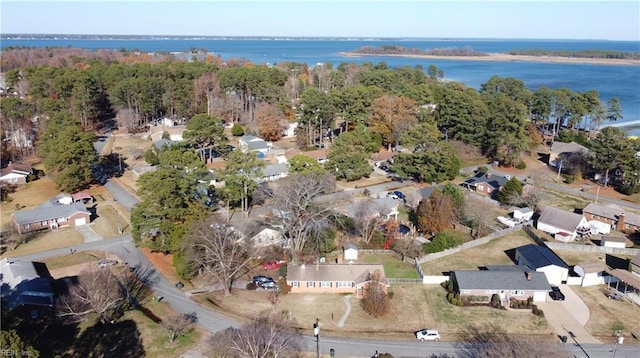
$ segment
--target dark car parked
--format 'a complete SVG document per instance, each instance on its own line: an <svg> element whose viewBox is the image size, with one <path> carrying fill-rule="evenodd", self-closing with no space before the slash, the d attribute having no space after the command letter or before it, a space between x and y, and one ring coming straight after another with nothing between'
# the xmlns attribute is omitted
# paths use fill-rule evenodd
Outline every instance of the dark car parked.
<svg viewBox="0 0 640 358"><path fill-rule="evenodd" d="M258 275L260 276L254 276L252 280L255 285L258 286L262 287L263 284L269 282L274 282L273 278L272 278L268 276Z"/></svg>
<svg viewBox="0 0 640 358"><path fill-rule="evenodd" d="M552 286L552 291L549 292L550 297L554 300L559 301L563 301L565 300L565 296L557 286Z"/></svg>
<svg viewBox="0 0 640 358"><path fill-rule="evenodd" d="M401 199L405 199L405 195L400 191L395 191L393 192L397 197L397 198Z"/></svg>

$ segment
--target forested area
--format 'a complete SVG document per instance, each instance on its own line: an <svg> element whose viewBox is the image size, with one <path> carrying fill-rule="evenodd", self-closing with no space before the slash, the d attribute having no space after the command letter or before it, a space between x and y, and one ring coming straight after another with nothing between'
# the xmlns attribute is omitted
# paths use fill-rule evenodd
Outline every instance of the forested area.
<svg viewBox="0 0 640 358"><path fill-rule="evenodd" d="M326 188L326 172L334 180L352 181L369 176L373 170L368 159L382 148L398 152L393 168L400 176L422 182L445 182L456 177L462 164L456 154L456 142L477 148L489 159L505 166L523 166L520 154L542 143L541 132L564 133L563 141L582 138L581 126L596 128L606 120L613 121L622 118L618 99L602 104L596 91L576 92L567 88L530 90L520 79L492 77L477 90L462 83L443 81L444 73L435 66L389 68L386 63L356 65L352 63L308 65L286 62L271 66L210 57L180 61L170 55L144 54L127 51L88 51L73 49L15 49L3 50L2 62L10 95L0 100L3 161L39 156L60 190L75 192L91 184L100 161L91 144L104 127L115 126L130 133L145 131L147 126L166 116L187 123L183 143L146 153L145 158L159 169L141 176L139 183L141 202L132 212L132 227L136 241L159 251L182 253L182 237L214 210L216 204L207 201L212 189L201 184L211 179L203 153L217 151L226 158L226 169L215 174L227 184L223 189L215 189L214 196L229 206L249 211L264 162L239 151L225 152L227 141L223 129L225 124L235 125L234 129L273 141L279 140L288 124L297 121L297 146L303 150L330 145L326 163L322 166L293 160L291 172L299 174L286 179L288 184L305 183L307 188ZM635 154L638 148L619 130L607 128L593 141L584 140L597 154L587 160L567 160L566 167L581 173L608 172L620 167L626 174L640 169ZM294 250L303 250L309 236L324 232L315 224L327 219L322 208L305 206L318 193L301 195L300 207L289 207L286 212L318 212L319 220L302 227L290 226L287 238L298 243ZM633 192L638 186L637 176L628 175L615 182ZM265 204L276 203L275 186L264 195ZM36 146L17 145L22 138ZM424 227L441 227L432 222Z"/></svg>

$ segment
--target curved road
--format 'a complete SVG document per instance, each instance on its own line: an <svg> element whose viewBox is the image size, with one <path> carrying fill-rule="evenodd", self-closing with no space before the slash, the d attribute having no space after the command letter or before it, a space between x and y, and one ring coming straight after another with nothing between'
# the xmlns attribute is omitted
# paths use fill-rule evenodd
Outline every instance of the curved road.
<svg viewBox="0 0 640 358"><path fill-rule="evenodd" d="M118 256L131 267L135 267L137 272L147 274L149 287L158 295L164 297L163 301L170 305L176 312L187 313L196 312L198 319L198 324L210 332L214 333L230 327L239 327L240 324L224 316L205 309L193 301L183 292L178 289L161 274L134 244L131 236L128 235L113 239L108 239L80 244L75 246L56 249L19 257L26 260L41 260L48 257L67 255L70 249L81 251L94 250L98 251L102 250L110 252ZM376 340L325 338L320 331L320 351L322 355L329 355L330 349L334 349L337 357L370 357L377 351L381 353L390 353L395 356L410 357L428 357L433 354L437 355L446 354L454 358L460 351L459 343L453 342L383 341ZM576 344L563 344L565 348L572 353L574 357L597 358L609 358L615 348L615 356L619 358L638 358L639 347L627 344L618 346L593 344L582 345ZM134 206L137 200L114 182L109 181L105 186L112 194L118 200L129 210ZM315 352L317 348L315 337L303 336L304 351Z"/></svg>

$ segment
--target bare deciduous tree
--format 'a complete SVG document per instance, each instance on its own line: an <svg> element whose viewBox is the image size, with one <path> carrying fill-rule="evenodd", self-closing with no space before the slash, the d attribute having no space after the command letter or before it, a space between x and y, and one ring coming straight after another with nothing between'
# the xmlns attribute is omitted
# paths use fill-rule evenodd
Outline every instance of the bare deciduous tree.
<svg viewBox="0 0 640 358"><path fill-rule="evenodd" d="M491 225L491 224L495 219L494 211L492 209L492 205L480 198L476 197L473 195L468 195L465 201L465 211L468 218L472 219L475 231L474 237L477 238L486 233Z"/></svg>
<svg viewBox="0 0 640 358"><path fill-rule="evenodd" d="M361 302L362 308L368 313L376 317L385 315L390 309L391 305L390 298L385 289L385 286L382 275L379 270L369 273L369 281L366 285L364 292L364 296Z"/></svg>
<svg viewBox="0 0 640 358"><path fill-rule="evenodd" d="M199 104L206 100L206 115L214 115L215 101L220 95L220 82L216 74L211 72L208 72L194 80L194 91L195 103Z"/></svg>
<svg viewBox="0 0 640 358"><path fill-rule="evenodd" d="M211 351L209 356L222 357L259 358L276 357L289 358L298 357L302 349L301 336L295 333L288 325L287 319L282 315L275 313L257 318L252 322L241 327L240 329L230 328L215 335L209 340Z"/></svg>
<svg viewBox="0 0 640 358"><path fill-rule="evenodd" d="M162 324L169 334L169 338L170 342L174 342L176 338L187 333L193 329L195 324L197 320L197 316L195 312L187 314L181 314L177 313L169 315L168 317L162 320Z"/></svg>
<svg viewBox="0 0 640 358"><path fill-rule="evenodd" d="M404 236L402 237L398 237L393 241L392 246L392 250L400 254L403 261L407 257L414 258L421 255L421 246L417 244L412 237L408 236Z"/></svg>
<svg viewBox="0 0 640 358"><path fill-rule="evenodd" d="M372 205L370 201L362 201L356 204L354 215L354 223L356 228L362 237L362 241L368 244L377 228L385 221L386 214L383 207L379 205Z"/></svg>
<svg viewBox="0 0 640 358"><path fill-rule="evenodd" d="M475 326L469 326L464 330L460 344L459 356L465 358L480 358L484 357L499 358L540 357L553 358L567 357L571 355L560 345L541 344L533 337L509 335L497 326L489 324L481 327Z"/></svg>
<svg viewBox="0 0 640 358"><path fill-rule="evenodd" d="M210 220L204 220L194 225L186 236L184 241L185 253L194 270L204 275L214 279L222 284L225 294L230 294L233 281L248 269L256 251L249 239L243 237L241 233L229 225L217 223Z"/></svg>
<svg viewBox="0 0 640 358"><path fill-rule="evenodd" d="M79 321L84 320L89 314L97 314L102 323L106 323L111 321L126 308L129 303L125 283L123 277L116 276L111 270L104 268L95 268L83 272L78 276L77 284L70 282L72 280L66 280L69 284L68 293L60 297L56 303L56 310L59 317L73 321Z"/></svg>
<svg viewBox="0 0 640 358"><path fill-rule="evenodd" d="M289 245L293 263L297 263L300 255L312 233L319 233L327 224L327 219L332 213L331 208L324 203L316 202L316 198L334 186L334 177L328 174L314 173L299 173L280 180L276 182L272 182L266 190L261 191L261 195L265 198L265 202L273 209L272 223L281 230Z"/></svg>

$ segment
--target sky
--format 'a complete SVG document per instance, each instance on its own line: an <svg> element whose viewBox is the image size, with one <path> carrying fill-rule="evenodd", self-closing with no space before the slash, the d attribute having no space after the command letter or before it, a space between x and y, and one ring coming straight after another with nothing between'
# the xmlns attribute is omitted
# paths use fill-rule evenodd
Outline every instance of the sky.
<svg viewBox="0 0 640 358"><path fill-rule="evenodd" d="M0 34L72 34L226 36L301 37L344 37L463 38L532 39L584 39L640 41L640 0L604 1L569 0L565 1L541 0L535 1L513 0L509 1L465 0L434 1L428 0L323 0L259 0L144 1L130 1L114 0L106 1L0 0Z"/></svg>

